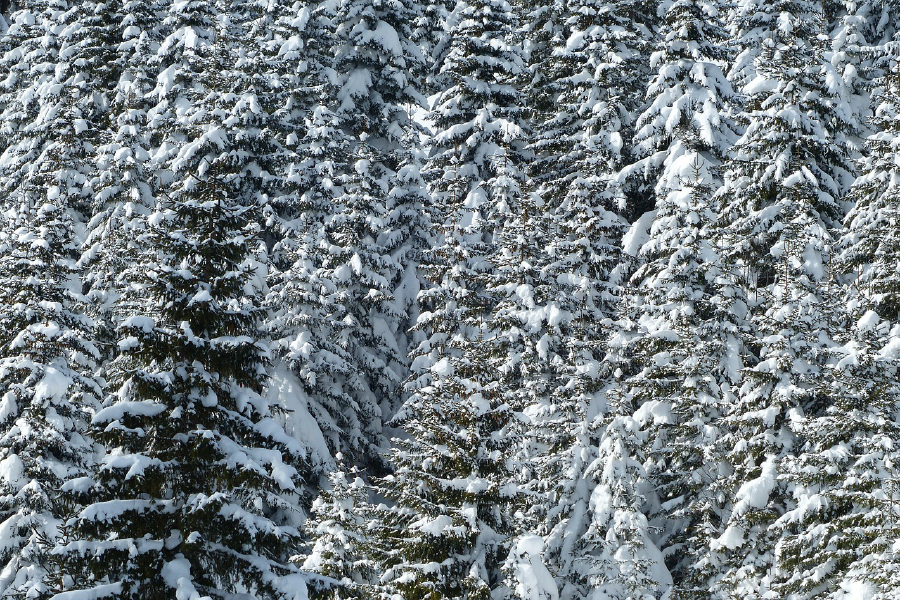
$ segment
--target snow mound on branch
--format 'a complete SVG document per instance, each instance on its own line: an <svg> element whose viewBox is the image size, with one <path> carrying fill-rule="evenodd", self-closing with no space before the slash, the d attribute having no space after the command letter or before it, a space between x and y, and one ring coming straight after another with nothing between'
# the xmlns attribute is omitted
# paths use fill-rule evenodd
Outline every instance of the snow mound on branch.
<svg viewBox="0 0 900 600"><path fill-rule="evenodd" d="M553 577L543 562L541 556L544 545L543 539L535 535L525 535L519 539L512 551L509 560L512 564L514 575L517 582L516 588L517 596L523 600L559 600L559 592Z"/></svg>

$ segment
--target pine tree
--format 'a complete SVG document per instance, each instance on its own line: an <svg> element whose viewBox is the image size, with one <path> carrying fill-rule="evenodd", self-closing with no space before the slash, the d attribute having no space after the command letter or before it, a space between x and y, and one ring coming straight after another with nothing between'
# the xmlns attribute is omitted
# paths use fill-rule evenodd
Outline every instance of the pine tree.
<svg viewBox="0 0 900 600"><path fill-rule="evenodd" d="M418 296L421 314L415 326L425 338L414 351L412 388L428 383L428 368L441 357L443 350L455 335L468 336L464 323L494 308L489 289L493 266L489 257L496 251L496 239L506 218L521 212L523 166L526 160L525 137L527 131L519 89L525 64L522 49L515 35L519 16L513 6L501 0L458 2L449 19L432 75L442 85L429 116L436 130L424 175L432 193L432 221L437 232L423 270L432 285Z"/></svg>
<svg viewBox="0 0 900 600"><path fill-rule="evenodd" d="M44 594L58 574L49 551L64 529L63 521L72 507L59 491L75 485L94 461L94 445L85 433L100 396L102 381L94 378L99 355L91 337L91 320L84 315L79 271L75 262L79 232L84 218L93 167L87 159L104 103L93 87L102 88L103 45L109 26L93 2L71 8L55 3L34 2L17 6L3 43L9 49L0 60L6 74L0 93L0 189L2 196L2 303L0 345L0 389L4 430L0 443L5 470L3 504L2 593L22 597Z"/></svg>
<svg viewBox="0 0 900 600"><path fill-rule="evenodd" d="M648 240L641 249L642 266L635 273L622 310L639 324L627 345L638 370L626 382L637 406L654 417L646 427L648 449L646 467L662 506L651 517L664 524L661 545L670 556L670 568L675 579L675 594L686 597L705 592L711 572L708 563L709 542L718 536L726 502L717 484L726 468L717 446L720 421L735 401L735 389L739 386L744 353L743 344L748 306L742 290L734 283L729 268L722 264L717 214L712 199L713 175L699 153L688 153L666 166L671 175L680 170L680 183L672 185L658 206Z"/></svg>
<svg viewBox="0 0 900 600"><path fill-rule="evenodd" d="M330 488L323 491L313 504L311 517L305 526L316 543L304 561L302 568L339 581L338 589L323 589L323 597L336 599L345 598L377 598L382 554L375 546L380 514L369 501L371 486L362 479L362 473L355 467L345 472L340 467L329 474Z"/></svg>
<svg viewBox="0 0 900 600"><path fill-rule="evenodd" d="M74 539L53 551L64 558L67 574L63 588L133 598L199 594L221 599L239 592L254 598L284 598L303 592L303 578L286 562L296 552L304 449L284 432L274 407L261 395L267 383L268 352L258 331L260 288L251 252L257 227L253 154L245 145L255 139L253 127L263 116L253 98L253 80L243 78L240 46L232 43L242 25L237 7L202 4L182 8L175 21L183 24L182 35L199 32L211 36L186 46L176 67L178 86L171 89L191 101L192 114L177 123L185 135L169 165L173 178L157 211L147 219L147 232L140 241L140 250L152 257L150 264L133 261L126 278L131 284L116 308L122 312L117 357L108 368L114 391L93 421L93 433L110 451L94 475L94 485L86 495L87 506L73 518Z"/></svg>
<svg viewBox="0 0 900 600"><path fill-rule="evenodd" d="M634 405L631 398L620 388L607 388L605 395L608 402L606 415L597 419L599 443L593 460L585 469L586 478L592 482L586 505L579 507L588 523L582 536L571 539L569 571L566 575L563 593L575 598L589 598L598 593L617 600L634 599L647 600L666 596L672 580L663 563L663 558L653 541L646 511L649 504L647 475L642 465L644 457L642 449L646 441L639 421L633 417Z"/></svg>
<svg viewBox="0 0 900 600"><path fill-rule="evenodd" d="M778 548L779 593L799 598L838 593L852 564L866 556L883 556L890 551L896 528L895 498L898 493L895 466L898 456L893 442L899 434L894 415L900 390L896 384L898 364L880 352L887 339L887 323L880 323L876 314L870 310L861 316L842 340L847 343L835 350L835 364L823 374L822 393L834 398L823 415L802 420L795 426L804 442L803 450L785 466L786 477L792 486L797 507L783 515L775 525L781 532ZM864 580L872 584L885 582L874 572ZM893 589L885 585L883 592Z"/></svg>
<svg viewBox="0 0 900 600"><path fill-rule="evenodd" d="M150 158L151 145L148 128L148 96L156 84L156 74L153 66L160 40L159 24L151 4L130 1L108 7L119 19L119 33L115 40L118 51L109 69L118 75L118 81L112 81L110 107L104 123L109 123L98 132L94 161L98 167L90 186L94 194L80 263L85 271L84 282L90 302L89 310L97 325L96 334L110 358L115 339L114 304L122 289L119 274L126 270L130 244L141 234L140 229L155 205L153 167Z"/></svg>
<svg viewBox="0 0 900 600"><path fill-rule="evenodd" d="M860 175L850 191L849 200L854 204L845 221L845 230L840 242L841 251L840 270L853 278L851 298L865 306L871 306L883 319L900 319L900 306L895 268L900 252L900 238L894 225L900 212L900 193L893 183L900 174L897 164L900 129L897 94L900 89L900 79L896 72L883 78L874 98L877 103L874 121L876 131L867 140L867 154L860 163Z"/></svg>
<svg viewBox="0 0 900 600"><path fill-rule="evenodd" d="M531 55L530 70L532 82L528 89L535 130L532 146L536 158L530 174L540 185L545 202L552 207L562 202L558 197L579 195L608 210L633 212L643 210L635 194L638 190L629 186L623 187L617 177L619 170L629 162L628 152L634 132L635 120L644 102L643 97L649 74L649 63L646 56L653 38L655 11L649 4L626 1L602 3L586 0L536 6L529 18Z"/></svg>
<svg viewBox="0 0 900 600"><path fill-rule="evenodd" d="M447 348L448 354L432 366L433 381L413 393L395 419L409 437L396 440L389 459L394 471L378 484L382 494L396 503L387 518L382 545L395 549L383 578L384 584L407 599L454 598L486 600L504 591L503 563L509 553L514 511L521 498L509 461L516 441L514 412L499 393L500 386L490 362L494 341L457 336Z"/></svg>
<svg viewBox="0 0 900 600"><path fill-rule="evenodd" d="M424 200L415 155L403 147L413 139L414 127L407 111L409 105L423 103L418 93L423 60L413 39L418 5L404 2L386 5L350 1L321 6L307 17L305 29L324 32L329 42L321 50L312 40L303 48L312 55L312 64L333 53L334 61L325 68L329 77L310 76L312 106L296 108L309 111L305 118L306 136L297 142L296 199L287 205L286 237L281 245L290 268L285 268L273 288L276 298L286 298L291 304L275 330L286 358L308 386L310 399L334 450L355 456L356 462L376 471L384 470L380 455L386 444L381 435L381 419L397 409L407 352L405 336L418 283L416 256L427 243L428 224L421 218Z"/></svg>
<svg viewBox="0 0 900 600"><path fill-rule="evenodd" d="M752 332L746 342L759 360L745 371L738 402L725 420L720 442L734 471L723 482L723 493L734 501L714 548L719 581L713 585L716 594L750 597L765 594L773 582L774 547L779 533L770 526L794 505L783 480L778 479L784 459L803 443L794 427L798 415L821 415L831 400L817 392L834 333L832 270L831 229L844 216L838 202L850 173L847 155L834 141L839 124L831 117L834 100L824 88L820 50L811 42L820 27L821 5L794 1L773 14L768 6L746 3L740 5L742 49L759 46L759 54L743 86L748 99L740 118L748 126L726 168L726 183L720 192L724 205L723 220L732 223L723 239L725 261L746 272L744 278L757 292L751 305Z"/></svg>
<svg viewBox="0 0 900 600"><path fill-rule="evenodd" d="M0 557L4 567L0 585L0 593L32 597L45 592L56 575L52 558L48 554L71 507L59 493L85 475L92 462L94 446L85 433L102 393L98 382L92 378L99 354L89 337L92 322L77 310L78 297L70 288L73 275L73 223L52 171L65 149L65 142L45 152L43 168L21 187L20 206L6 211L0 265L0 292L2 299L0 350L0 405L4 434L0 442L3 470L3 500L0 506L4 534Z"/></svg>
<svg viewBox="0 0 900 600"><path fill-rule="evenodd" d="M687 153L699 153L706 162L714 167L724 157L736 138L727 112L735 104L736 95L719 67L729 58L723 44L724 37L717 3L704 0L678 0L667 7L661 42L652 60L659 69L647 88L646 96L649 104L638 119L634 139L634 153L643 158L625 170L625 175L633 171L640 172L655 189L658 206L669 189L678 188L678 160Z"/></svg>

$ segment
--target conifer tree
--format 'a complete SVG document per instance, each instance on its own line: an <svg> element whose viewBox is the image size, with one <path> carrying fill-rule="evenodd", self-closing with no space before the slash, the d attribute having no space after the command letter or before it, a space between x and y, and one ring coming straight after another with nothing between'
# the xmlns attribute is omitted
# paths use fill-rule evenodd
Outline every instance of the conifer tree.
<svg viewBox="0 0 900 600"><path fill-rule="evenodd" d="M895 269L900 253L900 237L894 224L900 215L900 192L896 183L900 173L897 163L900 153L897 141L900 137L900 104L897 100L897 94L900 90L900 78L897 74L897 64L894 60L894 72L881 79L873 99L877 103L873 124L877 130L867 139L867 153L860 163L860 175L848 194L853 206L845 221L845 229L841 241L840 271L852 278L852 298L864 306L870 306L883 318L894 320L900 319L900 294Z"/></svg>
<svg viewBox="0 0 900 600"><path fill-rule="evenodd" d="M318 573L338 581L340 586L335 589L327 588L321 590L326 598L378 598L382 554L376 546L381 515L369 501L371 487L362 478L362 473L355 467L345 472L339 468L328 475L330 488L323 491L313 504L311 518L306 522L306 527L315 543L309 555L305 559L303 565L304 570Z"/></svg>
<svg viewBox="0 0 900 600"><path fill-rule="evenodd" d="M625 170L625 175L636 170L656 189L657 206L669 189L677 188L679 158L688 153L699 153L706 163L716 166L736 139L728 114L730 107L735 104L736 95L719 66L729 58L723 45L724 37L717 3L704 0L678 0L667 7L659 49L652 56L658 71L647 87L646 95L649 105L638 118L634 140L634 153L643 158ZM717 182L710 182L715 188Z"/></svg>
<svg viewBox="0 0 900 600"><path fill-rule="evenodd" d="M570 519L571 525L578 526L578 519L584 519L583 533L575 536L568 532L560 584L561 597L590 598L599 593L617 600L636 598L646 599L663 597L670 592L671 578L664 564L662 555L654 544L646 512L650 502L647 474L642 465L646 440L639 421L633 416L635 407L629 395L616 386L604 389L606 415L597 416L593 426L600 441L584 471L583 485L589 485L589 494L575 506Z"/></svg>
<svg viewBox="0 0 900 600"><path fill-rule="evenodd" d="M155 62L161 32L151 4L130 1L108 7L120 21L115 41L119 52L109 68L119 78L111 84L109 109L105 122L109 124L98 132L94 159L98 167L90 186L94 194L80 264L85 269L84 282L90 302L88 306L97 328L96 334L108 356L115 342L114 303L121 291L120 273L126 270L130 244L139 236L146 217L155 205L153 167L150 160L151 144L148 128L148 102L146 98L156 85Z"/></svg>
<svg viewBox="0 0 900 600"><path fill-rule="evenodd" d="M395 502L385 526L383 545L395 549L383 578L384 585L410 600L420 600L439 597L485 600L505 592L503 564L509 552L514 523L513 513L521 497L509 461L515 442L515 416L501 394L497 376L490 362L494 340L471 339L458 335L447 347L447 354L432 366L433 382L414 391L395 419L409 437L396 440L389 459L395 472L378 483L382 494Z"/></svg>
<svg viewBox="0 0 900 600"><path fill-rule="evenodd" d="M722 554L713 560L719 581L713 585L714 593L751 596L765 594L772 584L776 532L770 526L793 505L784 481L778 478L784 460L801 442L791 424L797 415L821 415L831 400L817 391L833 335L829 308L836 306L829 283L833 274L830 230L843 216L838 201L850 172L846 153L833 141L838 124L830 117L833 100L823 86L821 56L813 43L821 13L821 5L796 1L776 15L768 6L743 3L739 11L745 20L741 48L757 44L761 49L743 92L749 97L740 117L748 127L736 145L726 171L726 183L720 192L725 207L722 218L731 224L723 239L725 261L749 272L750 285L758 292L751 308L752 331L747 341L759 361L745 371L738 402L727 416L720 441L734 472L723 481L725 494L734 500L720 536L711 549Z"/></svg>
<svg viewBox="0 0 900 600"><path fill-rule="evenodd" d="M131 285L117 305L123 316L119 328L118 355L109 368L113 392L93 420L94 434L109 450L85 499L90 501L72 520L74 540L53 550L63 559L68 576L61 587L126 598L141 598L199 594L221 599L239 592L253 598L285 598L304 593L303 579L287 561L296 552L304 449L282 429L275 407L262 396L267 380L268 352L258 332L260 290L251 253L255 235L255 169L245 145L260 114L251 83L242 78L239 46L229 45L241 23L220 4L187 7L176 16L186 40L191 32L211 36L186 43L176 69L180 86L170 89L190 100L194 115L185 119L184 140L170 163L172 180L157 211L147 219L147 231L136 250L151 256L150 264L134 261L126 276Z"/></svg>
<svg viewBox="0 0 900 600"><path fill-rule="evenodd" d="M663 524L663 550L671 549L670 568L675 579L674 593L688 596L706 589L710 574L707 555L711 539L718 537L725 501L717 485L725 467L717 445L720 421L734 402L745 351L741 344L746 330L747 301L720 257L718 218L712 200L713 175L699 153L688 153L666 165L670 174L680 171L678 184L673 183L657 208L648 240L641 249L642 266L636 271L622 310L638 322L628 346L638 369L626 382L637 406L652 418L647 428L647 470L662 506L651 516Z"/></svg>
<svg viewBox="0 0 900 600"><path fill-rule="evenodd" d="M94 445L84 434L101 396L100 386L92 376L100 355L90 340L91 320L76 311L79 298L70 287L73 276L73 223L51 168L65 151L65 138L58 146L45 150L43 173L35 173L18 196L21 205L6 210L0 264L2 303L0 349L0 410L4 433L0 441L3 470L3 490L0 556L3 566L0 593L33 596L45 593L57 575L49 553L72 506L59 493L85 474L93 461Z"/></svg>
<svg viewBox="0 0 900 600"><path fill-rule="evenodd" d="M2 570L0 593L33 597L45 593L57 575L49 552L64 528L63 521L72 507L60 493L84 474L94 460L94 446L84 432L98 403L101 382L94 378L99 355L91 337L91 320L84 315L80 273L76 265L78 234L83 221L93 167L86 159L104 104L93 87L103 88L100 68L104 61L102 49L106 33L101 13L93 2L69 8L58 3L36 3L16 7L4 44L11 44L0 60L6 75L0 93L0 207L2 211L2 303L0 345L0 396L2 403L3 434L0 441L4 466Z"/></svg>
<svg viewBox="0 0 900 600"><path fill-rule="evenodd" d="M436 235L424 269L426 277L434 284L419 295L421 315L416 325L425 339L413 352L413 376L424 375L422 381L412 380L412 388L428 382L428 368L441 357L442 350L454 336L468 336L464 323L493 308L489 286L493 267L490 259L504 220L520 211L526 128L519 89L524 66L523 50L515 36L519 16L513 6L502 0L478 0L457 3L450 17L431 76L442 84L429 116L436 130L424 175L430 186Z"/></svg>
<svg viewBox="0 0 900 600"><path fill-rule="evenodd" d="M785 465L786 478L792 485L797 507L783 515L775 525L780 534L777 551L779 582L776 591L790 597L810 598L839 593L843 583L860 575L846 577L852 565L865 556L883 557L890 552L897 525L895 503L898 491L895 465L898 457L894 442L899 435L895 414L900 389L897 385L897 361L881 352L887 338L887 323L881 321L873 311L866 311L841 338L845 345L834 350L836 361L823 375L822 393L834 399L823 415L800 420L794 426L804 443L802 450ZM876 571L861 580L888 592L892 590Z"/></svg>

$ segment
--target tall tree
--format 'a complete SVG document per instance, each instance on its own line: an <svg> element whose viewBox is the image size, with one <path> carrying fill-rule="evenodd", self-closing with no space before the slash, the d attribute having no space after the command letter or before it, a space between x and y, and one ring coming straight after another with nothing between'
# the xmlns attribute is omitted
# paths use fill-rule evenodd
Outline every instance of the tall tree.
<svg viewBox="0 0 900 600"><path fill-rule="evenodd" d="M409 436L396 441L389 457L395 472L380 482L381 493L395 502L384 531L383 546L396 548L383 579L385 586L411 600L445 597L486 600L504 592L503 563L509 552L514 523L514 510L521 496L509 461L516 442L514 413L500 393L496 374L490 363L493 340L457 336L447 347L447 354L432 366L433 382L415 391L395 418Z"/></svg>
<svg viewBox="0 0 900 600"><path fill-rule="evenodd" d="M896 569L896 559L891 557L898 516L894 505L900 492L896 476L897 451L894 442L900 434L895 416L900 390L897 385L897 358L882 351L888 340L888 322L882 322L872 310L860 315L847 314L850 327L838 339L845 344L834 350L835 360L823 374L820 388L833 399L823 414L800 419L794 426L804 444L785 466L785 478L792 484L797 506L779 519L775 527L780 533L777 551L778 593L799 598L811 598L840 594L848 583L867 584L883 593L894 591L889 572ZM871 568L880 563L882 567L863 575L860 565Z"/></svg>
<svg viewBox="0 0 900 600"><path fill-rule="evenodd" d="M107 25L94 2L70 7L59 3L28 2L16 7L4 39L5 52L0 60L7 75L0 88L0 207L2 211L2 301L0 345L0 391L3 433L0 443L6 476L4 480L2 559L4 563L0 594L41 595L59 574L49 553L71 508L59 494L91 466L95 450L85 431L101 395L100 382L93 377L100 357L92 340L90 319L83 315L80 274L76 264L78 239L90 193L89 181L94 169L87 157L104 107L102 96Z"/></svg>
<svg viewBox="0 0 900 600"><path fill-rule="evenodd" d="M254 138L253 126L264 116L255 100L252 75L242 72L241 46L234 43L246 25L235 5L199 3L175 8L173 34L184 41L171 91L188 102L192 112L170 125L170 142L176 149L168 168L172 176L159 209L147 219L147 231L135 251L152 258L149 264L134 261L125 276L132 283L120 302L119 353L108 369L114 390L93 420L94 435L111 450L95 472L93 485L85 493L87 505L72 520L74 540L53 551L63 558L68 575L63 588L126 598L140 598L199 594L221 599L240 593L252 598L284 598L302 594L304 580L287 561L297 550L303 448L283 431L275 407L261 396L267 382L268 353L258 331L260 290L252 256L256 225L254 195L257 191L253 155L244 145Z"/></svg>
<svg viewBox="0 0 900 600"><path fill-rule="evenodd" d="M899 63L894 59L892 73L878 80L879 85L873 98L876 105L873 124L877 130L867 139L867 153L860 163L860 174L849 193L849 200L854 204L845 221L845 229L841 241L840 271L852 279L851 299L863 306L871 307L883 318L894 320L900 319L899 289L894 267L900 255L900 236L893 225L900 214L900 191L895 183L900 174L897 161L900 157L900 148L897 141L900 137L900 125L897 118L900 111L897 95L900 90Z"/></svg>
<svg viewBox="0 0 900 600"><path fill-rule="evenodd" d="M821 415L829 401L818 390L818 380L826 364L832 336L831 311L835 306L828 283L832 276L831 229L843 216L838 200L851 173L846 153L834 141L837 124L831 117L835 101L824 88L820 49L810 42L819 30L821 4L795 1L777 8L750 2L738 6L742 50L757 46L759 53L743 87L748 100L740 118L747 126L727 165L725 186L720 190L725 208L722 219L732 222L723 243L730 250L723 255L727 262L749 272L752 287L759 290L751 307L752 332L747 342L759 359L746 370L738 400L727 417L721 443L727 450L733 472L724 480L725 491L734 501L715 549L721 551L715 593L752 596L766 594L772 584L775 540L779 534L770 526L794 505L784 480L779 479L783 461L802 443L793 427L796 414Z"/></svg>
<svg viewBox="0 0 900 600"><path fill-rule="evenodd" d="M653 417L647 425L647 470L661 504L650 516L663 525L659 545L668 556L676 594L690 595L707 588L711 573L708 554L711 540L717 538L725 507L718 481L727 468L717 446L722 418L736 401L735 392L740 383L745 351L743 340L747 330L748 301L721 259L719 218L712 197L714 178L700 153L687 153L666 166L670 174L681 171L658 205L648 240L639 251L643 264L634 275L622 310L638 323L627 345L638 369L625 381L640 411Z"/></svg>

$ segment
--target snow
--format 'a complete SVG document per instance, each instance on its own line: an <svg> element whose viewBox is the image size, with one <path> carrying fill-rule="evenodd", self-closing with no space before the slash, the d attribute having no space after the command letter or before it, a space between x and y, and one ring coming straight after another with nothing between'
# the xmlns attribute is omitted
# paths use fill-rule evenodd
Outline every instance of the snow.
<svg viewBox="0 0 900 600"><path fill-rule="evenodd" d="M25 465L18 455L13 454L0 461L0 478L8 484L14 489L19 489L24 482L23 478L25 473Z"/></svg>
<svg viewBox="0 0 900 600"><path fill-rule="evenodd" d="M541 559L544 543L541 537L534 535L525 535L518 539L513 550L509 562L513 562L513 572L517 583L516 588L517 597L523 600L559 600L559 592L554 578Z"/></svg>
<svg viewBox="0 0 900 600"><path fill-rule="evenodd" d="M309 400L303 390L303 386L285 364L279 362L273 370L271 383L268 389L267 400L274 405L283 407L286 411L284 428L286 433L298 441L305 450L311 466L319 468L333 468L335 463L327 442L318 423L309 410Z"/></svg>
<svg viewBox="0 0 900 600"><path fill-rule="evenodd" d="M775 489L777 477L776 468L776 460L774 455L770 455L761 466L761 473L759 477L743 484L735 495L735 503L733 509L733 515L741 515L753 508L764 508L768 503L771 492Z"/></svg>
<svg viewBox="0 0 900 600"><path fill-rule="evenodd" d="M123 590L121 581L110 584L101 584L89 589L68 591L59 593L53 596L53 600L99 600L104 598L115 597L121 595Z"/></svg>
<svg viewBox="0 0 900 600"><path fill-rule="evenodd" d="M839 591L833 596L834 600L871 600L877 597L878 589L872 584L867 582L850 580L841 582Z"/></svg>
<svg viewBox="0 0 900 600"><path fill-rule="evenodd" d="M169 587L175 591L175 600L201 600L201 596L197 591L192 582L190 561L178 554L179 557L164 564L161 572L161 576L163 580Z"/></svg>
<svg viewBox="0 0 900 600"><path fill-rule="evenodd" d="M647 242L650 238L650 229L655 219L657 212L656 210L652 210L645 213L634 222L623 237L622 242L623 251L630 256L638 256L640 250Z"/></svg>
<svg viewBox="0 0 900 600"><path fill-rule="evenodd" d="M72 382L70 377L53 367L47 367L40 382L35 386L34 399L34 403L41 403L44 399L59 400L65 397Z"/></svg>
<svg viewBox="0 0 900 600"><path fill-rule="evenodd" d="M126 415L145 416L151 417L157 415L166 410L165 404L149 401L118 401L112 405L102 409L95 414L93 420L94 425L106 422L119 421Z"/></svg>

